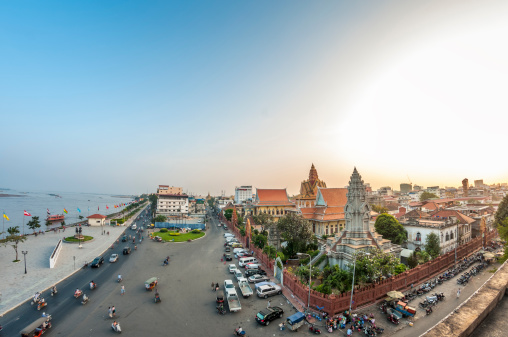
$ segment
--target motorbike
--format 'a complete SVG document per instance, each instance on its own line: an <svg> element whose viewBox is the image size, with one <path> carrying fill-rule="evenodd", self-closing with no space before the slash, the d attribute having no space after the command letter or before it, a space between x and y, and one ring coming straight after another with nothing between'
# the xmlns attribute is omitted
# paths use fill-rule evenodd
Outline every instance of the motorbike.
<svg viewBox="0 0 508 337"><path fill-rule="evenodd" d="M86 305L84 304L88 303L89 299L90 298L86 296L86 293L85 295L84 293L83 298L81 302L82 305Z"/></svg>
<svg viewBox="0 0 508 337"><path fill-rule="evenodd" d="M163 264L161 265L166 266L169 264L168 260L164 260Z"/></svg>
<svg viewBox="0 0 508 337"><path fill-rule="evenodd" d="M159 293L156 293L154 299L155 303L161 302L161 297L160 299Z"/></svg>
<svg viewBox="0 0 508 337"><path fill-rule="evenodd" d="M370 336L376 336L376 332L371 328L365 327L364 330L365 335Z"/></svg>
<svg viewBox="0 0 508 337"><path fill-rule="evenodd" d="M41 298L41 302L40 300L37 306L37 310L41 310L40 309L45 307L47 306L47 302L43 301L45 300Z"/></svg>
<svg viewBox="0 0 508 337"><path fill-rule="evenodd" d="M80 290L78 290L78 291L74 293L74 297L77 298L78 298L84 293Z"/></svg>
<svg viewBox="0 0 508 337"><path fill-rule="evenodd" d="M398 325L399 323L399 319L392 314L391 314L387 316L387 320L394 324Z"/></svg>
<svg viewBox="0 0 508 337"><path fill-rule="evenodd" d="M384 328L378 327L374 327L374 331L375 330L377 334L382 334L384 332Z"/></svg>
<svg viewBox="0 0 508 337"><path fill-rule="evenodd" d="M117 279L118 284L119 283L123 281L124 280L120 277L118 278Z"/></svg>
<svg viewBox="0 0 508 337"><path fill-rule="evenodd" d="M90 282L89 287L90 285L90 290L94 290L97 286L98 285L94 282Z"/></svg>
<svg viewBox="0 0 508 337"><path fill-rule="evenodd" d="M316 327L312 325L309 326L309 331L314 333L315 334L321 334L321 330Z"/></svg>
<svg viewBox="0 0 508 337"><path fill-rule="evenodd" d="M52 296L56 295L58 291L57 290L55 285L53 288L52 286L51 292L51 296Z"/></svg>
<svg viewBox="0 0 508 337"><path fill-rule="evenodd" d="M426 315L430 315L433 311L432 307L428 307L427 309L426 307Z"/></svg>
<svg viewBox="0 0 508 337"><path fill-rule="evenodd" d="M246 334L246 332L244 330L240 331L238 330L240 329L235 329L234 332L235 335L238 336L242 336Z"/></svg>
<svg viewBox="0 0 508 337"><path fill-rule="evenodd" d="M116 332L121 333L122 331L119 323L116 323L116 325L113 323L111 326L112 330Z"/></svg>
<svg viewBox="0 0 508 337"><path fill-rule="evenodd" d="M218 314L225 315L226 313L225 308L224 310L223 306L218 306L216 307L217 311Z"/></svg>

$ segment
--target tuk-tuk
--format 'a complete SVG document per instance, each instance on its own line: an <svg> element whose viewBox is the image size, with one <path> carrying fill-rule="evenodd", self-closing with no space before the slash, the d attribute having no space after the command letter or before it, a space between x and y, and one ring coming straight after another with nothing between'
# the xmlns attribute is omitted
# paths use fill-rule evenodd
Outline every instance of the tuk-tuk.
<svg viewBox="0 0 508 337"><path fill-rule="evenodd" d="M223 303L224 301L224 294L222 290L219 290L218 292L217 290L216 303Z"/></svg>
<svg viewBox="0 0 508 337"><path fill-rule="evenodd" d="M145 286L146 290L152 291L152 290L156 285L157 287L158 281L157 277L153 277L145 281Z"/></svg>
<svg viewBox="0 0 508 337"><path fill-rule="evenodd" d="M299 312L296 313L288 317L286 321L287 325L288 328L293 331L297 331L304 323L305 316L303 313Z"/></svg>
<svg viewBox="0 0 508 337"><path fill-rule="evenodd" d="M47 329L51 328L51 315L47 315L47 316L39 318L29 325L22 330L20 332L21 337L38 337L42 335Z"/></svg>

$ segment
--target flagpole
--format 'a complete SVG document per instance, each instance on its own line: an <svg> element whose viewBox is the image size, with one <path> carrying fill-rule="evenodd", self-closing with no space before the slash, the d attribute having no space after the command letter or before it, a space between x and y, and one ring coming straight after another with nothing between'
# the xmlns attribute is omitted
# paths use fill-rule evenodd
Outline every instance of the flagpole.
<svg viewBox="0 0 508 337"><path fill-rule="evenodd" d="M25 213L23 216L22 229L23 227L23 237L24 235L24 223Z"/></svg>

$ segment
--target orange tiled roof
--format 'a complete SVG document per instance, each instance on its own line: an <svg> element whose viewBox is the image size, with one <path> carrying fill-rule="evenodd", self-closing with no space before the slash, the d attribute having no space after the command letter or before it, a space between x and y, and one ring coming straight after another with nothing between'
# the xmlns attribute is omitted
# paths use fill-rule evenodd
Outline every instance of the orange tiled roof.
<svg viewBox="0 0 508 337"><path fill-rule="evenodd" d="M469 217L458 211L454 210L441 210L431 214L432 217L437 218L441 218L454 217L458 219L461 224L469 224L475 221L475 220Z"/></svg>
<svg viewBox="0 0 508 337"><path fill-rule="evenodd" d="M437 207L436 203L432 202L429 202L427 203L421 207L431 211L436 210L438 209L438 205Z"/></svg>
<svg viewBox="0 0 508 337"><path fill-rule="evenodd" d="M324 200L329 207L332 206L340 206L344 207L346 205L347 201L347 188L320 188L319 190Z"/></svg>
<svg viewBox="0 0 508 337"><path fill-rule="evenodd" d="M98 214L94 214L87 217L88 218L92 218L103 219L107 218L106 216Z"/></svg>
<svg viewBox="0 0 508 337"><path fill-rule="evenodd" d="M403 215L404 218L426 218L431 216L427 213L416 209L411 211Z"/></svg>
<svg viewBox="0 0 508 337"><path fill-rule="evenodd" d="M287 194L286 189L256 189L256 199L255 206L290 206L295 205L290 202Z"/></svg>

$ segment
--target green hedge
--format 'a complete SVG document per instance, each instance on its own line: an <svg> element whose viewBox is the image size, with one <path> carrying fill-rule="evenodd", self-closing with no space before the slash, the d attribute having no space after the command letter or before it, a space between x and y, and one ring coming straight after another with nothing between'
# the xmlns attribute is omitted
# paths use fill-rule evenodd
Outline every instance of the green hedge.
<svg viewBox="0 0 508 337"><path fill-rule="evenodd" d="M160 231L161 232L163 233L168 232L168 229L166 228L161 228Z"/></svg>

